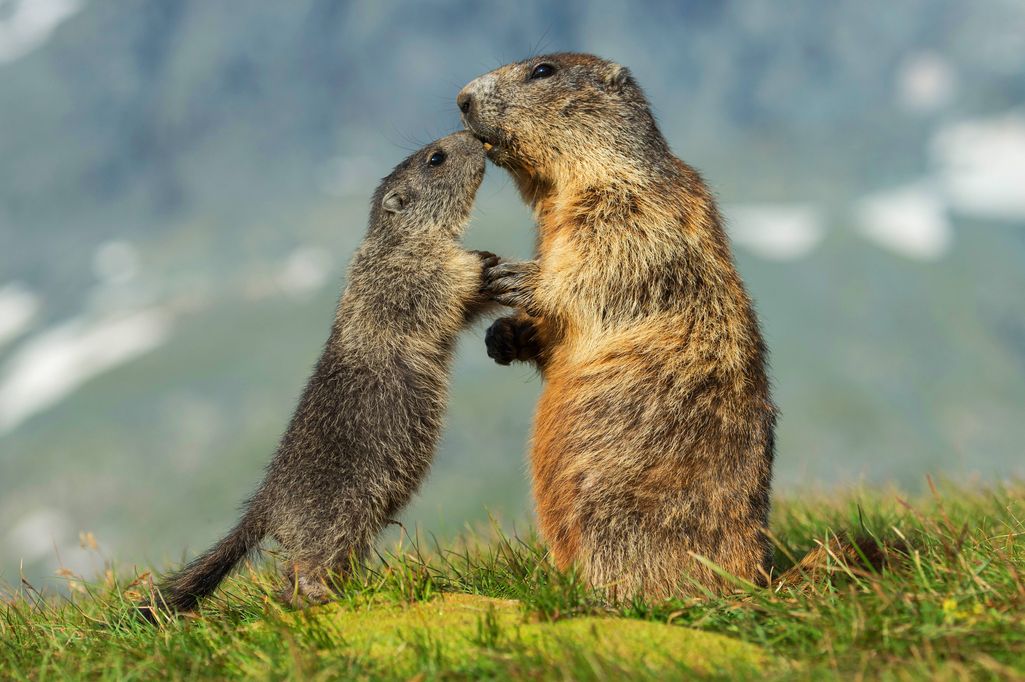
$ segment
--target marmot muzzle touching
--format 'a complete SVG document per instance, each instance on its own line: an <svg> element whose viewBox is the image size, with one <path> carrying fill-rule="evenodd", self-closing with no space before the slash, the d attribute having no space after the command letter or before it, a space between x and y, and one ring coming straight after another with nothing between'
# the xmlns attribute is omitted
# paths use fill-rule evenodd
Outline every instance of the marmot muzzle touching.
<svg viewBox="0 0 1025 682"><path fill-rule="evenodd" d="M714 200L698 173L674 156L658 128L643 93L626 68L587 54L553 54L503 66L470 82L456 98L465 127L485 143L490 160L508 170L537 220L538 250L536 261L502 264L490 269L490 285L497 301L518 308L518 315L497 320L487 335L489 354L501 363L527 359L537 362L545 381L535 420L531 458L538 523L559 568L576 564L590 583L616 598L642 595L655 599L695 589L695 582L719 591L730 584L696 554L744 580L765 583L771 552L767 529L776 412L766 374L766 351L752 305L737 273Z"/></svg>
<svg viewBox="0 0 1025 682"><path fill-rule="evenodd" d="M380 184L373 197L367 235L351 263L330 336L260 487L246 505L242 518L223 540L161 584L153 605L179 611L193 609L199 599L212 593L229 572L269 535L282 546L290 565L283 597L294 603L323 601L330 596L329 577L343 574L367 556L378 533L408 502L427 473L440 435L446 405L451 361L458 333L490 305L481 291L483 267L498 260L490 254L466 251L459 243L486 167L483 146L471 135L462 131L434 142L406 159Z"/></svg>

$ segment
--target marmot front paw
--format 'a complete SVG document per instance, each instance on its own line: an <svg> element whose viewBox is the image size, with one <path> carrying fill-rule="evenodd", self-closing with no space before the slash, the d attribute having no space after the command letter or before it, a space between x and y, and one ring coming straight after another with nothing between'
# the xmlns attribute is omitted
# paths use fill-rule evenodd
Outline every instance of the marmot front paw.
<svg viewBox="0 0 1025 682"><path fill-rule="evenodd" d="M501 258L495 254L489 251L477 250L471 250L468 252L479 257L485 271L496 266L501 262Z"/></svg>
<svg viewBox="0 0 1025 682"><path fill-rule="evenodd" d="M484 275L484 291L495 301L503 305L524 309L529 314L536 315L533 304L533 296L539 271L539 265L534 261L522 261L520 262L502 262L485 270Z"/></svg>
<svg viewBox="0 0 1025 682"><path fill-rule="evenodd" d="M485 343L488 356L495 360L499 365L508 365L513 361L528 361L536 359L540 352L540 344L537 337L537 330L535 326L529 319L516 316L507 316L495 320L487 330L485 336Z"/></svg>

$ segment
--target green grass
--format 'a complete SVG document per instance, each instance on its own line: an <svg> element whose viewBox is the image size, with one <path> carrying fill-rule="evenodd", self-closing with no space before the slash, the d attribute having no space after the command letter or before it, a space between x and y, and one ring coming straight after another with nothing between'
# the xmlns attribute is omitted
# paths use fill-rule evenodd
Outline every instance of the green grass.
<svg viewBox="0 0 1025 682"><path fill-rule="evenodd" d="M102 581L90 583L68 575L68 596L38 594L28 585L10 589L0 610L0 678L43 680L59 678L458 679L666 679L695 677L782 679L1020 679L1025 677L1025 487L1010 486L982 491L947 489L909 502L893 491L779 501L773 519L780 569L838 531L866 532L903 551L891 551L889 567L879 574L837 561L783 590L740 588L734 595L608 606L573 575L554 571L537 539L490 533L467 538L453 549L406 541L361 575L346 582L336 603L300 612L283 609L270 597L276 585L266 565L244 571L204 604L201 613L151 626L136 619L131 605L148 591L149 575L126 578L112 567Z"/></svg>

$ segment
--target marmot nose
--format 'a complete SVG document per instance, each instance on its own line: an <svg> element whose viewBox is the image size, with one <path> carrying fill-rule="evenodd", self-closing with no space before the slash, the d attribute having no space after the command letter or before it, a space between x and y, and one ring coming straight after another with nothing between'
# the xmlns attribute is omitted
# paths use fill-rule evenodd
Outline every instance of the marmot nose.
<svg viewBox="0 0 1025 682"><path fill-rule="evenodd" d="M466 92L462 92L457 97L457 105L463 114L468 114L472 105L472 95Z"/></svg>

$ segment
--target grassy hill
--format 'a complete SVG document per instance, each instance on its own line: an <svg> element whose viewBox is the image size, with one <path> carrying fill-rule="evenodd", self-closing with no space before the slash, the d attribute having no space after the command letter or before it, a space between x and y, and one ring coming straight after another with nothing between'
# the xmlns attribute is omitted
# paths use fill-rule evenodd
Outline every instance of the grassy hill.
<svg viewBox="0 0 1025 682"><path fill-rule="evenodd" d="M87 583L68 573L69 597L40 594L28 582L13 588L0 609L0 677L14 679L136 678L189 679L668 679L693 677L783 679L884 678L895 679L1020 679L1025 673L1025 487L1011 486L983 491L946 490L912 501L893 491L785 500L777 505L773 521L780 570L837 531L865 531L890 546L888 568L879 574L836 559L789 587L770 590L738 584L737 593L723 597L701 596L658 603L606 604L571 575L555 572L534 536L475 535L445 549L414 538L398 544L366 573L347 582L337 602L300 612L282 609L270 596L275 586L268 567L254 566L233 579L195 615L163 622L155 628L136 619L131 605L151 588L150 573L128 575L111 564L102 583Z"/></svg>
<svg viewBox="0 0 1025 682"><path fill-rule="evenodd" d="M1025 440L1025 208L994 218L992 190L1007 184L1005 201L1020 206L1025 140L1024 3L915 0L908 3L800 0L777 12L760 0L653 2L637 8L608 0L562 3L340 3L334 0L255 1L0 0L0 578L15 583L22 571L37 585L53 574L55 545L67 566L85 574L91 563L78 547L78 531L92 531L119 561L161 563L203 546L224 531L270 457L328 332L347 261L364 233L372 188L410 149L460 127L454 96L466 81L504 62L543 50L589 50L627 64L647 92L672 149L704 174L723 204L740 269L763 321L781 417L775 477L780 490L857 481L917 486L928 472L990 480L1025 472L1020 444ZM464 336L455 368L446 435L421 494L400 519L448 539L485 519L484 506L507 522L525 519L530 507L524 456L540 382L529 368L499 368L484 354L482 326ZM505 171L489 168L466 244L514 258L530 256L535 236L532 219ZM9 55L14 18L59 5L65 20L16 60ZM894 250L892 239L923 224L939 230L939 253ZM866 234L865 215L879 214L880 192L891 216ZM965 202L964 183L985 195Z"/></svg>

